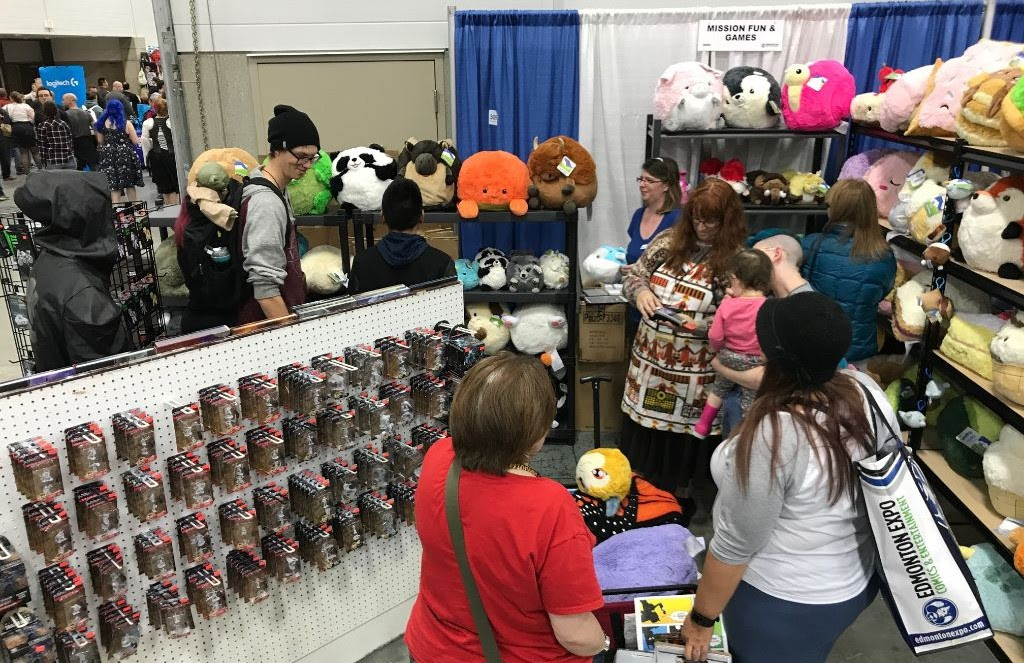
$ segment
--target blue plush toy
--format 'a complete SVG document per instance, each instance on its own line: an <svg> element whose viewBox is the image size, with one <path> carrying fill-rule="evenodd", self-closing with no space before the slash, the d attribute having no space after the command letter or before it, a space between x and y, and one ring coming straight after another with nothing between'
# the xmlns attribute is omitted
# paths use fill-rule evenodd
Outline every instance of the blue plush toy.
<svg viewBox="0 0 1024 663"><path fill-rule="evenodd" d="M479 287L479 279L478 274L479 266L478 262L465 259L459 259L455 261L455 265L458 278L465 290L471 290Z"/></svg>

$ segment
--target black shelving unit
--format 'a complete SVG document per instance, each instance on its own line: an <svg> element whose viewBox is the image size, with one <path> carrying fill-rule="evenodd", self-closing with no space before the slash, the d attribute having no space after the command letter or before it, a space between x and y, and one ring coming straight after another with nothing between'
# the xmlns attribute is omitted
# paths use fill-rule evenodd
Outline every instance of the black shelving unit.
<svg viewBox="0 0 1024 663"><path fill-rule="evenodd" d="M698 141L701 161L709 156L703 142L710 140L761 140L806 139L813 140L812 173L822 170L826 159L825 146L826 139L839 139L839 162L844 161L847 143L845 135L845 125L835 129L822 131L798 131L781 128L763 130L739 128L726 128L701 131L667 131L663 129L661 121L648 114L645 137L645 159L651 159L661 155L662 142L671 139ZM805 233L816 231L815 219L823 219L827 212L827 206L814 204L760 205L745 204L744 209L750 214L773 216L806 216ZM748 164L748 169L755 169L754 165Z"/></svg>
<svg viewBox="0 0 1024 663"><path fill-rule="evenodd" d="M933 486L966 514L975 526L1012 565L1013 554L1010 545L994 528L1003 520L988 503L983 482L962 477L954 472L940 452L921 449L922 428L911 431L910 443L918 452L924 470ZM993 411L1007 424L1024 432L1024 407L1005 399L996 393L990 380L943 356L938 350L941 337L940 324L927 322L922 341L917 387L920 407L925 407L924 387L936 372L953 381L965 392ZM964 140L918 136L908 136L854 124L848 134L851 140L857 134L898 144L951 155L951 176L960 177L968 162L1003 170L1024 171L1024 155L1005 149L968 146ZM1024 310L1024 281L1014 281L976 270L956 259L951 259L933 270L932 287L942 287L946 278L953 278L968 284L1009 305ZM1024 649L1021 639L999 633L996 638L985 641L999 660L1014 663L1022 661L1018 653ZM920 257L925 247L908 236L896 235L889 242ZM947 200L942 221L950 231L947 237L952 237L960 220L952 201ZM890 230L887 221L881 220L882 229Z"/></svg>
<svg viewBox="0 0 1024 663"><path fill-rule="evenodd" d="M27 299L27 285L32 266L39 253L32 238L37 226L20 213L0 214L0 283L15 344L18 365L24 377L33 373L35 361L31 343Z"/></svg>

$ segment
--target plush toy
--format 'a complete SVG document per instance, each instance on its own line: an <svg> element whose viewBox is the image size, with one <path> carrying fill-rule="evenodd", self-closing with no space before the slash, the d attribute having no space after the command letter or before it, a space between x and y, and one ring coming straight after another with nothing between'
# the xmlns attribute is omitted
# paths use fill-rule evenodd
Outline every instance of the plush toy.
<svg viewBox="0 0 1024 663"><path fill-rule="evenodd" d="M506 347L510 339L510 335L503 318L509 312L505 305L496 303L484 304L466 304L467 318L466 327L473 331L476 338L484 343L484 355L495 355Z"/></svg>
<svg viewBox="0 0 1024 663"><path fill-rule="evenodd" d="M509 263L508 259L502 255L490 255L479 260L478 279L481 290L500 290L506 286L507 282L507 270Z"/></svg>
<svg viewBox="0 0 1024 663"><path fill-rule="evenodd" d="M1024 312L1018 311L997 333L990 344L993 366L993 389L999 394L1016 403L1024 405Z"/></svg>
<svg viewBox="0 0 1024 663"><path fill-rule="evenodd" d="M745 196L749 194L749 186L746 180L746 173L744 164L738 158L734 158L724 163L718 176L729 184L738 195Z"/></svg>
<svg viewBox="0 0 1024 663"><path fill-rule="evenodd" d="M940 323L944 321L950 320L955 313L955 307L951 298L945 296L941 290L937 289L927 290L918 298L918 302L927 319L931 322L936 323Z"/></svg>
<svg viewBox="0 0 1024 663"><path fill-rule="evenodd" d="M581 262L580 270L583 287L594 287L609 283L617 283L621 277L621 267L626 264L625 251L624 247L615 247L608 245L602 245L590 254Z"/></svg>
<svg viewBox="0 0 1024 663"><path fill-rule="evenodd" d="M693 548L695 543L694 536L683 526L675 523L624 531L598 544L593 551L595 574L603 590L668 586L678 586L696 583L699 577L696 563L692 557L699 552ZM632 601L637 598L651 597L651 592L613 594L605 596L606 602Z"/></svg>
<svg viewBox="0 0 1024 663"><path fill-rule="evenodd" d="M932 70L926 92L912 117L906 133L910 135L955 136L956 119L960 111L964 91L970 79L979 73L996 71L1005 67L1022 47L1018 44L983 39L965 50L963 55L944 62L937 60Z"/></svg>
<svg viewBox="0 0 1024 663"><path fill-rule="evenodd" d="M931 288L931 274L927 271L922 271L896 289L893 304L893 313L891 321L891 328L894 338L904 343L915 343L920 341L923 335L927 319L926 314L920 302L920 298Z"/></svg>
<svg viewBox="0 0 1024 663"><path fill-rule="evenodd" d="M860 179L865 177L870 167L881 158L891 152L891 150L881 149L870 149L851 156L846 159L836 180L849 179Z"/></svg>
<svg viewBox="0 0 1024 663"><path fill-rule="evenodd" d="M914 165L918 157L916 153L905 151L888 151L871 165L864 174L864 178L876 193L877 210L880 217L888 217L890 211L899 199L899 194L905 183L907 174Z"/></svg>
<svg viewBox="0 0 1024 663"><path fill-rule="evenodd" d="M344 209L380 210L384 191L397 175L397 167L394 159L385 153L384 148L378 144L371 144L367 147L356 147L332 154L332 176L330 182L332 194Z"/></svg>
<svg viewBox="0 0 1024 663"><path fill-rule="evenodd" d="M478 274L480 267L478 262L465 259L458 259L455 262L457 276L462 285L464 290L471 290L476 288L480 285L479 274Z"/></svg>
<svg viewBox="0 0 1024 663"><path fill-rule="evenodd" d="M996 315L957 312L950 321L949 329L940 346L940 352L953 361L968 368L988 380L992 380L992 362L990 348L992 340L1003 325L1003 320Z"/></svg>
<svg viewBox="0 0 1024 663"><path fill-rule="evenodd" d="M993 629L1019 637L1024 636L1024 557L1024 527L1019 527L1011 533L1010 537L1017 547L1017 552L1014 559L1015 570L989 542L969 547L964 554L967 566L973 577L986 614Z"/></svg>
<svg viewBox="0 0 1024 663"><path fill-rule="evenodd" d="M898 80L893 81L886 91L879 113L879 123L882 129L891 132L900 132L906 129L915 110L924 96L933 66L927 65L912 70L903 74Z"/></svg>
<svg viewBox="0 0 1024 663"><path fill-rule="evenodd" d="M432 140L421 140L411 137L406 140L403 148L396 161L397 175L416 182L421 192L424 209L445 209L454 203L457 180L462 163L451 139L446 139L439 142Z"/></svg>
<svg viewBox="0 0 1024 663"><path fill-rule="evenodd" d="M287 190L293 213L297 215L319 215L324 213L332 197L330 189L330 181L332 174L332 164L329 155L321 150L319 159L315 161L302 177L289 183Z"/></svg>
<svg viewBox="0 0 1024 663"><path fill-rule="evenodd" d="M493 247L486 247L481 249L480 249L474 257L474 262L480 262L489 257L496 257L507 258L506 254L502 251Z"/></svg>
<svg viewBox="0 0 1024 663"><path fill-rule="evenodd" d="M1016 68L1004 68L995 72L978 74L969 80L961 102L961 110L956 119L955 129L958 135L972 145L998 147L1003 147L1007 144L1000 131L1001 123L1002 101L1021 77L1022 71Z"/></svg>
<svg viewBox="0 0 1024 663"><path fill-rule="evenodd" d="M942 444L943 455L950 467L960 475L970 478L980 478L984 476L982 454L974 449L964 444L958 439L966 428L970 427L982 436L991 441L997 440L1004 423L994 413L971 396L958 396L950 400L942 409L937 419L937 431Z"/></svg>
<svg viewBox="0 0 1024 663"><path fill-rule="evenodd" d="M183 298L189 296L189 291L185 281L184 276L177 259L178 248L176 241L162 241L155 252L156 271L161 295Z"/></svg>
<svg viewBox="0 0 1024 663"><path fill-rule="evenodd" d="M987 189L976 193L964 214L958 232L958 240L966 262L971 266L982 271L993 272L1004 278L1017 279L1024 277L1024 238L1022 232L1024 217L1024 176L1016 175L1001 179Z"/></svg>
<svg viewBox="0 0 1024 663"><path fill-rule="evenodd" d="M209 161L200 167L195 175L196 179L187 188L188 197L212 223L225 230L231 231L239 213L234 207L223 202L227 193L231 177L219 162Z"/></svg>
<svg viewBox="0 0 1024 663"><path fill-rule="evenodd" d="M786 69L783 83L782 96L783 114L787 127L792 130L811 131L832 129L840 124L850 113L850 106L855 93L856 85L852 74L839 62L832 60L822 60L808 64L795 64Z"/></svg>
<svg viewBox="0 0 1024 663"><path fill-rule="evenodd" d="M510 292L529 292L536 293L541 291L543 287L543 269L538 262L522 262L510 262L507 269L507 287Z"/></svg>
<svg viewBox="0 0 1024 663"><path fill-rule="evenodd" d="M568 256L563 253L552 250L547 250L540 258L540 265L542 269L544 288L551 290L561 290L567 288L569 284L570 271L569 260Z"/></svg>
<svg viewBox="0 0 1024 663"><path fill-rule="evenodd" d="M789 194L789 182L782 174L762 171L752 171L747 174L749 189L749 196L751 204L760 205L780 205L785 203Z"/></svg>
<svg viewBox="0 0 1024 663"><path fill-rule="evenodd" d="M887 65L883 65L878 74L879 86L879 93L884 94L905 74L904 70L891 67Z"/></svg>
<svg viewBox="0 0 1024 663"><path fill-rule="evenodd" d="M193 161L188 173L187 181L190 185L196 182L199 169L209 163L218 163L228 175L240 183L251 171L259 166L259 161L248 152L240 148L216 148L204 151Z"/></svg>
<svg viewBox="0 0 1024 663"><path fill-rule="evenodd" d="M682 522L682 514L678 503L671 494L657 488L642 478L633 474L629 461L620 450L612 448L599 448L583 453L576 466L577 502L586 524L599 542L630 529Z"/></svg>
<svg viewBox="0 0 1024 663"><path fill-rule="evenodd" d="M777 126L781 110L781 89L776 79L768 72L760 68L748 66L738 66L727 70L723 78L724 88L722 113L727 126L742 128L765 129Z"/></svg>
<svg viewBox="0 0 1024 663"><path fill-rule="evenodd" d="M1024 519L1024 474L1021 470L1024 466L1024 435L1016 429L1008 425L1002 428L997 441L993 443L985 453L983 460L984 477L989 489L989 496L995 510L1003 516L1018 519Z"/></svg>
<svg viewBox="0 0 1024 663"><path fill-rule="evenodd" d="M344 274L342 255L339 248L329 245L321 245L310 250L301 258L301 267L306 279L307 289L310 293L321 295L330 295L338 292L347 280Z"/></svg>
<svg viewBox="0 0 1024 663"><path fill-rule="evenodd" d="M851 102L850 113L851 119L859 124L869 126L878 126L880 117L881 107L884 99L884 95L873 92L867 92L855 96Z"/></svg>
<svg viewBox="0 0 1024 663"><path fill-rule="evenodd" d="M560 210L570 215L576 213L577 209L590 205L596 197L598 188L595 162L589 152L575 140L566 136L556 136L539 144L535 137L533 150L528 159L527 165L532 183L528 189L530 209L544 208Z"/></svg>
<svg viewBox="0 0 1024 663"><path fill-rule="evenodd" d="M662 121L663 128L668 131L701 130L716 128L722 126L722 72L711 68L698 62L680 62L667 68L661 76L655 90L654 99L654 118Z"/></svg>
<svg viewBox="0 0 1024 663"><path fill-rule="evenodd" d="M939 238L945 230L942 224L942 215L946 200L946 192L945 187L951 163L949 155L926 152L921 155L907 174L904 184L899 193L899 199L906 202L906 211L910 235L921 244L929 244Z"/></svg>
<svg viewBox="0 0 1024 663"><path fill-rule="evenodd" d="M829 188L820 173L793 173L788 177L789 185L789 202L796 204L824 204L825 196Z"/></svg>
<svg viewBox="0 0 1024 663"><path fill-rule="evenodd" d="M1008 146L1018 151L1024 151L1024 77L1021 77L1001 102L1001 112L1000 131L1003 138Z"/></svg>
<svg viewBox="0 0 1024 663"><path fill-rule="evenodd" d="M538 354L563 349L567 346L568 336L568 328L565 309L547 304L525 304L516 308L512 315L505 318L510 327L511 340L516 349L525 354Z"/></svg>
<svg viewBox="0 0 1024 663"><path fill-rule="evenodd" d="M502 151L486 151L477 153L464 160L458 179L459 215L465 219L476 219L480 210L509 210L513 215L524 216L528 210L527 196L530 178L527 166L515 155Z"/></svg>

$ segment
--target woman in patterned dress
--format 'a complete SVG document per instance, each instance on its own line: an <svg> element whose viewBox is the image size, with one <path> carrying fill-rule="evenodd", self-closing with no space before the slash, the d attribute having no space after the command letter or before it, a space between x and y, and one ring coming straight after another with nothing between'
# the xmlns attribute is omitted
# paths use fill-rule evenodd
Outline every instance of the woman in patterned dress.
<svg viewBox="0 0 1024 663"><path fill-rule="evenodd" d="M139 144L140 140L132 123L127 121L124 108L120 101L115 99L109 101L95 125L97 141L99 145L99 168L107 177L110 183L113 203L121 202L122 192L128 201L136 201L136 187L144 186L140 163L133 146Z"/></svg>
<svg viewBox="0 0 1024 663"><path fill-rule="evenodd" d="M705 390L715 379L707 333L715 311L724 294L724 263L744 246L748 228L740 199L725 181L711 177L695 188L676 225L653 238L624 281L624 294L643 316L631 353L622 405L625 415L620 445L635 470L660 488L674 493L684 506L684 516L691 517L694 505L688 491L695 480L699 483L707 478L711 452L721 438L717 422L708 438L703 441L691 435L705 403ZM656 310L665 306L693 319L697 328L689 330L653 317Z"/></svg>

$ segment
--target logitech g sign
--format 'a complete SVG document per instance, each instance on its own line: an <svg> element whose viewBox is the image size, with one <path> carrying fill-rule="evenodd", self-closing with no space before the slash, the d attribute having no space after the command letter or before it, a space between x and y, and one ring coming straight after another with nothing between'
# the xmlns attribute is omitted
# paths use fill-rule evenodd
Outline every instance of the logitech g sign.
<svg viewBox="0 0 1024 663"><path fill-rule="evenodd" d="M86 92L86 80L83 66L77 65L59 65L61 66L39 67L39 75L44 85L52 91L57 104L61 105L63 95L70 92L76 95L79 104L84 104Z"/></svg>

